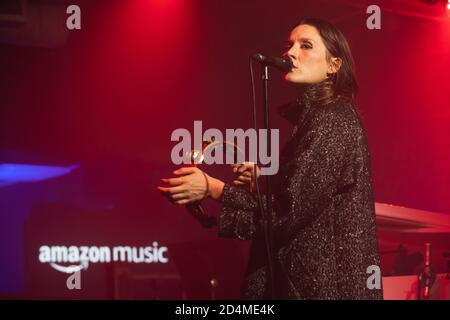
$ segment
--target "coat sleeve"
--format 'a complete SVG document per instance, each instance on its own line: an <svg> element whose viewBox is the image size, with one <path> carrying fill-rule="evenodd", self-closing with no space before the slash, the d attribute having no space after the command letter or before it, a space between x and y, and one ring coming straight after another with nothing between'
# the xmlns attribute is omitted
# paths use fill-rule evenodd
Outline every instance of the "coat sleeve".
<svg viewBox="0 0 450 320"><path fill-rule="evenodd" d="M286 190L285 196L289 197L284 199L283 210L278 209L274 203L274 218L273 222L274 236L281 239L289 239L304 224L318 216L329 203L333 194L337 193L355 182L355 163L357 156L357 145L355 145L354 120L337 108L321 108L315 113L310 122L304 136L300 141L288 165L292 166L289 176L283 177L285 182L283 186ZM226 184L223 193L219 227L219 235L227 237L236 237L242 239L252 239L260 225L260 221L256 214L258 207L255 194L243 189Z"/></svg>

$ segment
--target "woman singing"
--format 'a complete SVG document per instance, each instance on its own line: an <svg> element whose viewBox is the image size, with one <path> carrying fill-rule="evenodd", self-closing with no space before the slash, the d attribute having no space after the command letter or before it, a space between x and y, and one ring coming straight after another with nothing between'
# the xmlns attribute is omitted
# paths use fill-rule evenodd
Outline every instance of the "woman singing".
<svg viewBox="0 0 450 320"><path fill-rule="evenodd" d="M280 114L295 126L292 135L283 149L280 160L280 170L273 179L273 233L275 288L276 299L382 299L382 289L367 288L368 267L380 265L378 251L369 151L365 133L353 103L357 90L352 56L347 41L340 31L328 22L317 19L303 19L290 33L286 55L292 60L294 68L285 75L285 80L297 90L299 98L279 109ZM264 238L256 195L244 187L252 182L253 165L246 163L233 166L236 177L232 186L208 175L196 167L180 168L173 173L178 177L162 180L170 186L157 188L175 204L186 204L209 197L221 202L219 226L219 236L253 240L248 267L242 290L242 299L259 299L270 298L268 291L268 267Z"/></svg>

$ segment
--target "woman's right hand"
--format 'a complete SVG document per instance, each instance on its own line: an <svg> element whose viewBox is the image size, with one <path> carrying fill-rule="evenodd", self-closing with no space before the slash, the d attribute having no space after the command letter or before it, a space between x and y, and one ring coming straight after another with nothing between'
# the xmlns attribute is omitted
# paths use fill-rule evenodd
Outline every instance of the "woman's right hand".
<svg viewBox="0 0 450 320"><path fill-rule="evenodd" d="M245 163L237 164L232 164L232 168L235 175L233 183L238 186L250 185L250 190L252 190L254 186L254 182L252 178L254 177L254 163L250 162L243 162ZM256 179L258 179L260 175L260 169L257 165L256 168Z"/></svg>

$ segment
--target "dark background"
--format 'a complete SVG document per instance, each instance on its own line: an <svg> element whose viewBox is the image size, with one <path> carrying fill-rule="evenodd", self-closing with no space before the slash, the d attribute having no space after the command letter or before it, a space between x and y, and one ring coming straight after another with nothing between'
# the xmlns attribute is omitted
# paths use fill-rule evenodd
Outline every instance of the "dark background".
<svg viewBox="0 0 450 320"><path fill-rule="evenodd" d="M428 4L419 0L388 0L376 2L382 9L381 30L368 30L366 8L373 2L348 0L338 1L251 0L241 1L109 0L81 1L28 1L26 22L2 20L0 27L0 163L19 163L64 166L75 164L80 167L68 175L39 183L17 184L0 187L0 295L26 295L24 257L36 253L27 249L23 236L24 222L28 221L35 205L61 203L77 212L106 210L111 219L126 230L109 238L112 242L130 238L135 233L158 237L169 243L217 243L231 247L225 258L241 261L230 274L222 277L237 284L223 291L223 297L236 297L246 261L247 244L236 240L217 239L217 230L204 230L181 209L165 202L155 190L159 178L169 176L172 169L170 153L174 143L170 141L171 132L178 127L193 130L193 120L203 120L203 128L247 128L251 126L251 103L248 58L251 53L280 54L290 31L302 17L319 17L329 20L344 32L353 52L360 89L356 104L368 136L372 161L375 201L443 213L450 213L450 92L448 83L450 43L450 20L441 4ZM293 94L277 73L272 73L270 103L273 108L293 98ZM70 31L65 28L66 6L78 3L82 12L82 29ZM273 112L271 126L280 129L283 142L289 134L290 126ZM64 206L51 220L56 227L69 221ZM218 213L218 205L209 203L210 211ZM211 174L224 168L209 168ZM101 242L102 234L91 239ZM137 223L141 228L131 228Z"/></svg>

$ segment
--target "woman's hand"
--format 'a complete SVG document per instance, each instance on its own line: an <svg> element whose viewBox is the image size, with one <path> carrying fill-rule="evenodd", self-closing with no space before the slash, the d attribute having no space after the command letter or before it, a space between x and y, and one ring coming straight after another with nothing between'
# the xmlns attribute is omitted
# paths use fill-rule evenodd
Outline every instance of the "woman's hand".
<svg viewBox="0 0 450 320"><path fill-rule="evenodd" d="M210 195L214 199L219 199L223 190L223 182L217 179L210 177L201 170L196 167L183 167L172 172L178 177L166 179L160 179L171 187L157 187L157 189L173 203L178 204L186 204L202 200Z"/></svg>
<svg viewBox="0 0 450 320"><path fill-rule="evenodd" d="M253 190L254 182L252 178L254 177L253 171L254 173L254 163L250 162L243 162L245 163L237 164L232 164L233 171L235 175L235 177L233 183L238 186L249 185L250 185L251 190L252 188ZM258 166L256 166L256 179L259 178L260 174L260 170Z"/></svg>

